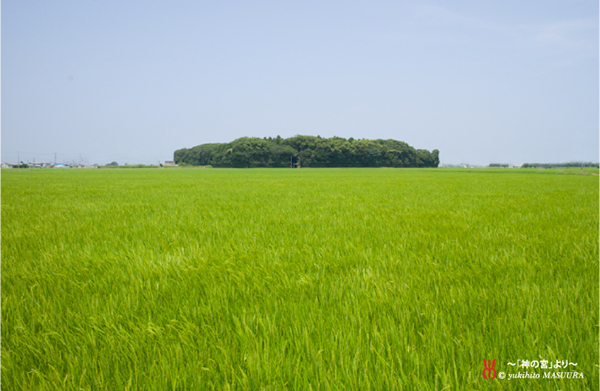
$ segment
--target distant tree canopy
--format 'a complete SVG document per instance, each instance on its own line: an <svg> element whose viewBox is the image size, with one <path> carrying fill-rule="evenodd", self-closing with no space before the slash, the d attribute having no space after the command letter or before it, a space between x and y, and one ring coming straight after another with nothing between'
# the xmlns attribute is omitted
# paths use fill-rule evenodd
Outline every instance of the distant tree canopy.
<svg viewBox="0 0 600 391"><path fill-rule="evenodd" d="M537 168L539 167L544 168L567 167L581 167L579 166L588 167L592 167L599 168L599 163L587 162L569 162L567 163L525 163L521 166L524 168Z"/></svg>
<svg viewBox="0 0 600 391"><path fill-rule="evenodd" d="M403 142L390 139L386 140L346 139L340 137L326 138L299 135L286 139L279 137L273 138L255 138L245 137L237 139L229 143L220 143L204 144L189 148L185 148L175 151L174 158L175 163L181 165L210 165L214 167L290 167L291 163L298 163L304 167L437 167L439 163L439 151L436 149L431 152L423 149L416 149Z"/></svg>

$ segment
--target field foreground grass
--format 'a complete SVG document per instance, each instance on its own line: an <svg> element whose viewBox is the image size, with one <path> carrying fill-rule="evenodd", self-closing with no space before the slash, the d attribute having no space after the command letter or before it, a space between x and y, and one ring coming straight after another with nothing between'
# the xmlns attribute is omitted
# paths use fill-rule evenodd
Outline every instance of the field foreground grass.
<svg viewBox="0 0 600 391"><path fill-rule="evenodd" d="M329 390L598 390L598 236L598 175L540 175L534 170L348 169L153 170L45 170L2 171L2 387L11 390L60 390L192 389L273 390L296 389ZM496 359L496 373L582 372L584 379L483 379L484 360ZM565 369L515 368L517 360L575 363Z"/></svg>

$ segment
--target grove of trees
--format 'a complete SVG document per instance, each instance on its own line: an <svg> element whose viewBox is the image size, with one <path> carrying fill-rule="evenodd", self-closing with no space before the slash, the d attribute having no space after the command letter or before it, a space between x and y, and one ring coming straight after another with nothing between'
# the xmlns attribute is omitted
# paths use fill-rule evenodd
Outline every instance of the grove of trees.
<svg viewBox="0 0 600 391"><path fill-rule="evenodd" d="M278 136L274 138L255 138L247 137L239 138L229 143L220 143L204 144L189 148L178 149L174 153L174 160L177 165L209 165L217 167L290 167L291 163L298 163L303 167L437 167L439 163L439 151L436 149L430 152L423 149L416 149L403 142L390 139L386 140L348 139L339 137L327 138L297 135L293 137L285 139Z"/></svg>

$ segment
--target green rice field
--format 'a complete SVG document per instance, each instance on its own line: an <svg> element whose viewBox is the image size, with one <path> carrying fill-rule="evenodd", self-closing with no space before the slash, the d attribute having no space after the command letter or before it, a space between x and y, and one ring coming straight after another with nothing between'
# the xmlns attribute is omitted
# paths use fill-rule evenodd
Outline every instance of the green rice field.
<svg viewBox="0 0 600 391"><path fill-rule="evenodd" d="M1 387L8 390L597 390L599 386L599 170L555 169L226 169L36 170L2 170ZM525 361L561 363L563 369L516 367ZM484 360L495 360L495 379L484 379ZM545 373L579 372L584 378L543 378ZM519 372L541 378L508 379Z"/></svg>

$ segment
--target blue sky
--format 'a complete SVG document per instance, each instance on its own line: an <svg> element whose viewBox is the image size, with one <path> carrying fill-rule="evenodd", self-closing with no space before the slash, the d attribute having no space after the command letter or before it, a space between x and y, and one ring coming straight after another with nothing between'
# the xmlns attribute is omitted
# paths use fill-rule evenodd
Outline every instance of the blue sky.
<svg viewBox="0 0 600 391"><path fill-rule="evenodd" d="M460 164L585 161L599 161L598 1L330 1L275 2L119 1L91 0L42 2L44 1L2 1L2 161L24 160L53 161L56 152L60 161L79 160L80 155L90 163L154 163L171 160L175 149L211 142L227 142L239 137L288 137L298 134L363 138L394 138L419 148L440 150L441 163Z"/></svg>

